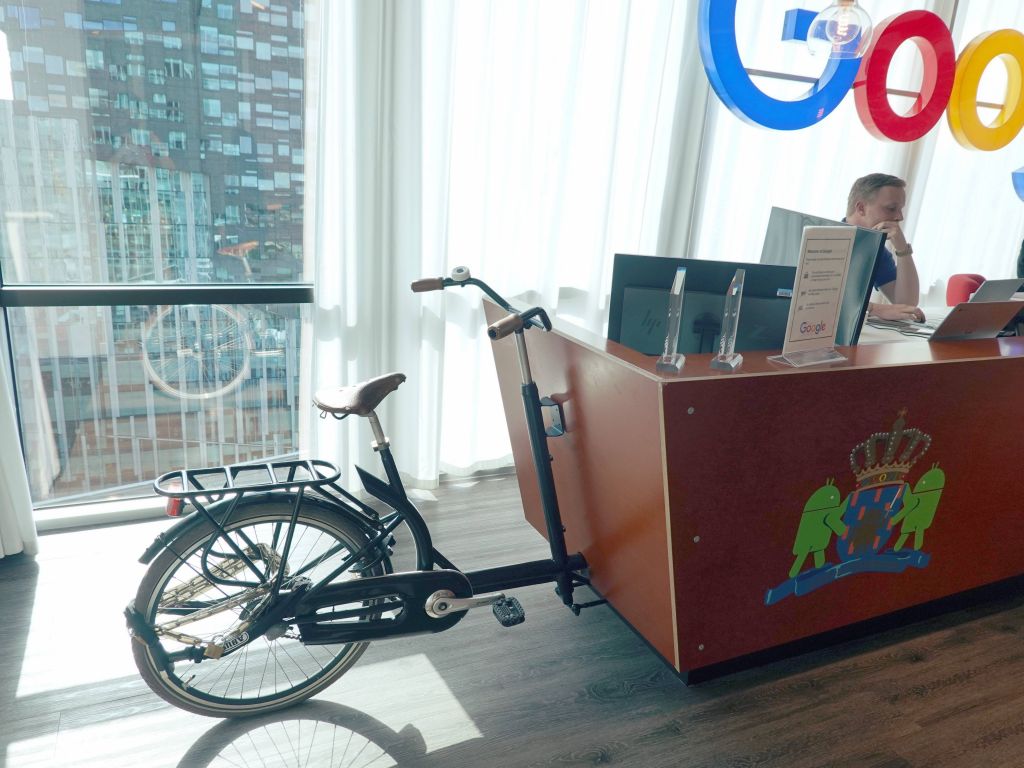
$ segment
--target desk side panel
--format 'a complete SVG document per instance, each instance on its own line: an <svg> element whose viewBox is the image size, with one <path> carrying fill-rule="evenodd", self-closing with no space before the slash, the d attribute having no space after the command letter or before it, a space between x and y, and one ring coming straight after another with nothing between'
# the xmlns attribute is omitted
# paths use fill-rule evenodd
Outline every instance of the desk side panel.
<svg viewBox="0 0 1024 768"><path fill-rule="evenodd" d="M669 540L667 527L659 382L602 351L595 350L559 334L530 331L527 335L533 373L542 397L547 395L564 404L566 435L550 440L556 486L570 553L579 551L586 557L593 585L607 600L670 664L677 668ZM494 344L494 354L526 519L546 537L545 527L523 413L519 366L512 338ZM496 320L495 309L488 307L488 322Z"/></svg>
<svg viewBox="0 0 1024 768"><path fill-rule="evenodd" d="M813 371L787 375L685 382L665 386L666 446L681 665L692 670L797 640L1024 573L1024 518L1016 476L1024 412L1021 392L1024 358L1007 358L936 365ZM863 465L863 441L893 431L895 426L905 436L895 451L895 464L915 436L917 460L904 472L892 469L859 496L850 458ZM884 464L885 444L881 439L875 445L877 463Z"/></svg>

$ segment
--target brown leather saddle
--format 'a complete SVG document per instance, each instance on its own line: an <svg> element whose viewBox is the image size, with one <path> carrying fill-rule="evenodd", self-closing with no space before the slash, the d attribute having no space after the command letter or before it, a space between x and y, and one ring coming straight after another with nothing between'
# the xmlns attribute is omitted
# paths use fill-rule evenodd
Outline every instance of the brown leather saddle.
<svg viewBox="0 0 1024 768"><path fill-rule="evenodd" d="M349 415L367 416L383 401L386 396L395 390L407 379L403 373L391 373L354 385L340 388L334 387L318 390L313 397L314 404L326 414L330 414L339 419Z"/></svg>

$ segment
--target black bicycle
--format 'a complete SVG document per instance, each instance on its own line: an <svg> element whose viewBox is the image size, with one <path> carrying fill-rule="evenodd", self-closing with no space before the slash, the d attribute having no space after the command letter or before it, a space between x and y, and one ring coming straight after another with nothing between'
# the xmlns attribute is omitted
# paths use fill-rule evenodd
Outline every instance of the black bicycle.
<svg viewBox="0 0 1024 768"><path fill-rule="evenodd" d="M530 370L524 332L533 328L551 330L550 319L541 307L517 313L500 295L460 266L448 277L413 282L414 292L475 285L509 314L487 329L492 340L514 335L522 377L522 395L552 557L463 573L434 547L428 526L407 495L375 408L406 379L397 372L353 386L317 392L313 401L326 417L362 416L368 420L386 480L356 466L370 504L340 486L338 468L323 460L293 460L169 472L154 481L156 491L167 498L171 514L191 506L192 511L158 536L139 560L149 566L133 601L125 610L135 661L144 680L161 697L180 708L203 715L229 717L267 713L300 702L327 687L353 666L372 640L448 630L474 608L490 605L500 624L512 627L526 618L518 601L501 591L553 581L563 603L574 611L605 602L574 603L574 588L588 584L583 555L567 553L547 441L561 433L559 412L546 429L543 409L561 407L548 398L541 398ZM408 568L395 571L399 548L412 545Z"/></svg>

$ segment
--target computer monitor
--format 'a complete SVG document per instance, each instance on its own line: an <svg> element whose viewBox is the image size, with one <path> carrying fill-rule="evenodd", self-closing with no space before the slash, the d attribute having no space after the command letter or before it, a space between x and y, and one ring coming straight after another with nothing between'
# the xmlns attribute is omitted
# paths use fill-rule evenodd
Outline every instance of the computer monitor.
<svg viewBox="0 0 1024 768"><path fill-rule="evenodd" d="M686 274L678 351L684 354L718 352L726 292L738 268L746 269L736 344L736 351L781 349L784 341L795 274L795 267L746 263L616 254L614 261L609 316L608 338L646 354L661 354L664 350L669 289L679 266L686 266Z"/></svg>
<svg viewBox="0 0 1024 768"><path fill-rule="evenodd" d="M874 278L879 256L884 248L886 237L882 232L858 227L855 237L848 276L837 327L836 345L855 345L858 340L874 285ZM804 226L847 226L840 222L794 211L772 207L762 249L761 264L797 266L799 260Z"/></svg>

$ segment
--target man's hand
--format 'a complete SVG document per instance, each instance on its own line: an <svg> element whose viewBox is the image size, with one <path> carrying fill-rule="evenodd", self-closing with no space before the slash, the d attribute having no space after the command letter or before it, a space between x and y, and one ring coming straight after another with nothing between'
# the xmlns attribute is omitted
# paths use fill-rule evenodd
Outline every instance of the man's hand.
<svg viewBox="0 0 1024 768"><path fill-rule="evenodd" d="M893 304L871 303L869 306L869 316L882 320L897 321L923 322L925 318L923 311L918 307L905 304Z"/></svg>
<svg viewBox="0 0 1024 768"><path fill-rule="evenodd" d="M874 229L885 233L888 241L892 246L894 253L905 253L908 249L908 244L903 232L898 222L892 221L884 221L875 225Z"/></svg>

